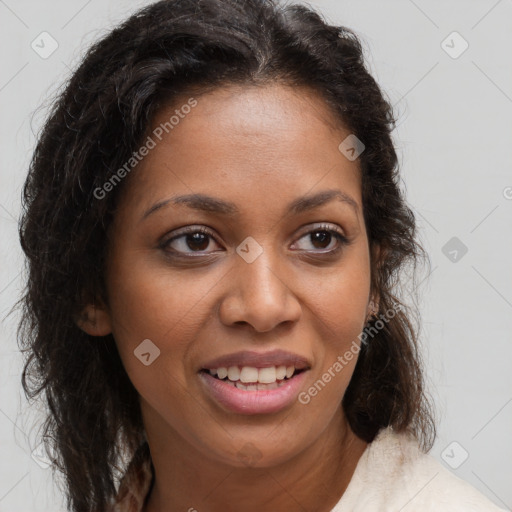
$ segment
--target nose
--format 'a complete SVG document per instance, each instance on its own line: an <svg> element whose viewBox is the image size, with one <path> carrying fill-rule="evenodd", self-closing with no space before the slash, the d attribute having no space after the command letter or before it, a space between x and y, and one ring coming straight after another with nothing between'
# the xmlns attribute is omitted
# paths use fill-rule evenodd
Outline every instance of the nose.
<svg viewBox="0 0 512 512"><path fill-rule="evenodd" d="M277 265L275 258L270 258L266 249L260 256L250 263L239 257L235 264L235 268L229 273L229 281L228 292L224 297L220 305L219 311L220 319L225 325L230 326L237 324L250 324L257 332L264 332L271 331L281 324L296 322L300 317L302 310L298 299L294 292L295 283L290 282L289 273L283 271L283 265Z"/></svg>

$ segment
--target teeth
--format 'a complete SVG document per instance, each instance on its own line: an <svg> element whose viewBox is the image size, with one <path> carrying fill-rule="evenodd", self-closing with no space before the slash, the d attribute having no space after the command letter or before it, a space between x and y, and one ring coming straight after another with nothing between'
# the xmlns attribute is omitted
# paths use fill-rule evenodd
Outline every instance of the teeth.
<svg viewBox="0 0 512 512"><path fill-rule="evenodd" d="M285 378L286 376L287 371L287 367L283 365L276 368L276 379L281 380Z"/></svg>
<svg viewBox="0 0 512 512"><path fill-rule="evenodd" d="M274 382L270 384L249 384L249 385L241 383L242 382L237 381L236 383L230 383L239 389L246 391L267 390L271 390L276 389L282 385L284 383L280 383Z"/></svg>
<svg viewBox="0 0 512 512"><path fill-rule="evenodd" d="M272 382L274 383L266 384L258 384L258 390L270 390L277 389L279 386L280 385L276 382Z"/></svg>
<svg viewBox="0 0 512 512"><path fill-rule="evenodd" d="M228 379L231 381L236 381L240 380L240 371L238 367L237 366L233 366L228 368L227 373Z"/></svg>
<svg viewBox="0 0 512 512"><path fill-rule="evenodd" d="M219 379L223 379L228 376L228 372L227 368L223 367L217 369L217 376Z"/></svg>
<svg viewBox="0 0 512 512"><path fill-rule="evenodd" d="M288 366L282 365L278 367L274 366L257 369L256 367L245 366L241 368L237 366L232 366L228 368L224 367L209 370L210 375L216 376L222 380L226 378L230 381L237 384L252 384L256 386L254 390L258 389L257 384L265 384L264 389L274 389L266 385L272 384L287 378L291 378L295 370L294 366ZM242 388L250 390L251 386L246 385Z"/></svg>
<svg viewBox="0 0 512 512"><path fill-rule="evenodd" d="M260 383L264 383L268 384L271 383L276 382L276 368L274 367L269 367L267 368L263 368L259 369L258 374L258 382Z"/></svg>
<svg viewBox="0 0 512 512"><path fill-rule="evenodd" d="M240 379L239 379L242 383L257 382L259 373L257 368L253 367L243 367L240 372Z"/></svg>

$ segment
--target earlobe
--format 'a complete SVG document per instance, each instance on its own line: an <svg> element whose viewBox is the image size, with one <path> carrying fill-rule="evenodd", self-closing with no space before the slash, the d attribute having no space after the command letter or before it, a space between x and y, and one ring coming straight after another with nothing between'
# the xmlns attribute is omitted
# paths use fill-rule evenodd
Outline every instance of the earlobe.
<svg viewBox="0 0 512 512"><path fill-rule="evenodd" d="M371 299L368 306L366 322L368 322L374 317L376 317L379 310L379 305L373 300L375 299Z"/></svg>
<svg viewBox="0 0 512 512"><path fill-rule="evenodd" d="M107 310L94 304L88 304L82 311L81 315L76 321L78 327L91 336L106 336L112 332L110 315Z"/></svg>

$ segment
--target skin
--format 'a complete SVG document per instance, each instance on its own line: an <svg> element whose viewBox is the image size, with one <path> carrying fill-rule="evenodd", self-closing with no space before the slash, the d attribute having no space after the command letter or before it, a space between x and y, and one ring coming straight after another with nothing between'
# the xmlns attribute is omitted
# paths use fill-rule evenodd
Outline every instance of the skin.
<svg viewBox="0 0 512 512"><path fill-rule="evenodd" d="M348 161L337 147L350 132L337 123L316 91L274 84L257 87L227 87L196 97L199 104L164 137L127 178L111 231L111 243L107 267L108 306L88 307L84 330L96 336L113 332L125 369L138 392L156 476L155 484L144 512L184 511L195 508L198 512L329 511L339 501L367 444L351 431L340 404L358 359L354 357L307 405L295 401L287 408L274 414L244 415L228 412L207 393L196 372L208 360L241 350L265 351L279 348L302 355L312 363L301 391L306 391L348 350L365 325L371 302L369 245L364 223L358 160ZM236 203L241 213L233 216L195 211L184 205L168 205L141 219L151 206L172 196L198 192ZM354 199L357 208L337 199L301 214L285 214L286 206L297 197L336 188ZM160 350L160 356L147 367L132 353L144 339L150 339ZM248 235L254 238L264 251L253 263L247 263L235 250ZM161 246L186 226L208 227L212 234L199 244L185 236ZM334 237L318 243L312 236L322 223L342 233L350 242L345 246ZM186 103L187 98L158 112L151 129L170 118L176 108ZM241 461L240 453L251 449L251 461ZM327 251L339 247L340 251L329 256ZM184 256L172 256L174 248Z"/></svg>

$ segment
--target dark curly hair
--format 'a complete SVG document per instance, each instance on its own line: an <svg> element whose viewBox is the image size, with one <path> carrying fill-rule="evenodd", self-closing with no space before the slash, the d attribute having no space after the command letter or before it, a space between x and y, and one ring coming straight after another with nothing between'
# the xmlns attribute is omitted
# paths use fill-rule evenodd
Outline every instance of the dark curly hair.
<svg viewBox="0 0 512 512"><path fill-rule="evenodd" d="M77 327L77 319L86 304L108 302L104 280L108 235L123 182L99 201L94 191L107 182L140 145L157 110L193 90L194 97L227 85L263 85L276 82L313 88L323 99L339 122L364 143L365 151L359 156L364 216L371 252L371 287L378 293L380 313L393 308L397 313L376 330L370 342L362 344L354 374L342 401L344 412L355 434L370 443L382 427L392 426L397 432L411 431L426 452L432 447L436 433L433 409L425 389L417 326L418 311L398 297L405 269L429 258L417 240L414 214L407 205L400 188L397 155L390 135L396 124L392 107L365 66L360 38L348 28L330 25L309 6L279 4L277 0L163 0L142 9L91 47L55 101L37 142L23 191L19 236L27 261L27 284L18 303L22 311L18 332L18 344L25 357L21 384L30 402L43 393L49 411L43 426L45 445L54 467L64 474L68 507L75 512L104 512L116 491L121 470L144 440L144 430L137 393L124 368L111 334L98 340ZM373 249L381 248L378 259Z"/></svg>

